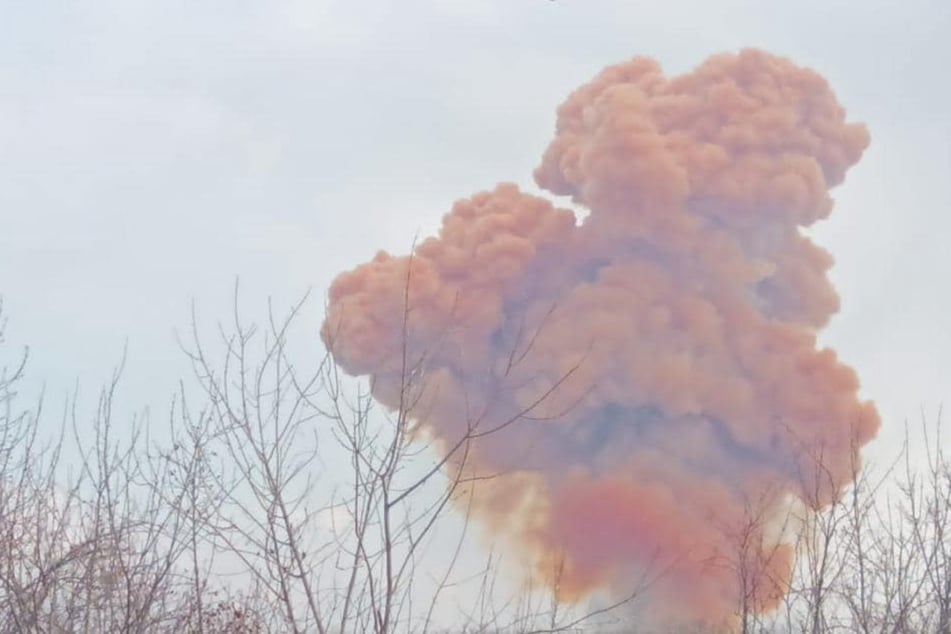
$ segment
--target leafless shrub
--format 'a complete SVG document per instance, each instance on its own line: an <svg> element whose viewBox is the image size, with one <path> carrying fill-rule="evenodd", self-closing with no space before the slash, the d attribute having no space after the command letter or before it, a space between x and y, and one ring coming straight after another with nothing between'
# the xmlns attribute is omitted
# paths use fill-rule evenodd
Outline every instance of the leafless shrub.
<svg viewBox="0 0 951 634"><path fill-rule="evenodd" d="M229 632L440 632L447 613L459 614L454 632L566 632L581 629L635 601L664 572L661 565L643 577L620 602L592 611L562 605L554 594L502 591L503 558L499 551L490 552L482 568L461 565L463 546L471 537L467 510L478 482L464 466L472 447L487 430L476 412L454 445L437 454L410 432L421 402L420 372L412 359L403 368L401 408L379 412L364 382L344 378L329 355L301 362L290 339L304 300L279 319L270 308L264 328L243 323L237 301L229 327L218 327L217 345L207 346L194 318L186 350L195 370L195 382L184 381L170 408L167 424L157 426L143 415L120 425L114 408L122 366L99 396L92 417L82 417L73 396L54 435L44 432L44 400L23 404L27 351L12 354L0 345L0 632L180 632L210 634ZM750 500L747 525L726 527L738 549L716 564L735 572L741 590L736 631L746 634L786 632L951 633L951 467L943 450L940 417L919 427L925 451L913 454L906 441L895 461L876 469L856 462L852 484L834 482L820 450L802 462L815 468L802 479L815 485L815 502L790 507L785 525L768 529L793 540L796 567L791 582L765 576L780 541L765 543L766 501ZM782 598L779 610L763 613L762 597ZM816 513L822 490L842 493Z"/></svg>

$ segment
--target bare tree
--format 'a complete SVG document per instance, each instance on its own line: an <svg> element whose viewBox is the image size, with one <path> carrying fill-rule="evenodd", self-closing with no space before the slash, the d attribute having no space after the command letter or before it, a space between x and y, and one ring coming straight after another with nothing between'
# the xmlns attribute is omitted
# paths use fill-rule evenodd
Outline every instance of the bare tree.
<svg viewBox="0 0 951 634"><path fill-rule="evenodd" d="M218 346L207 347L194 314L186 350L201 388L200 403L180 416L190 422L191 455L202 455L201 487L213 501L201 505L212 514L199 520L206 549L238 569L280 608L282 629L297 632L362 632L429 631L448 590L461 584L456 572L475 491L487 480L506 477L506 473L481 473L468 468L471 453L479 441L539 414L578 367L570 368L527 406L500 419L488 413L493 394L465 412L458 436L445 441L436 452L416 432L416 422L426 414L428 350L410 352L407 342L412 310L406 293L398 358L397 405L392 411L378 408L367 383L347 378L333 360L334 336L330 333L327 353L313 359L296 359L289 338L304 307L306 297L278 318L269 303L265 328L243 323L236 290L231 323L217 328ZM576 614L561 620L556 603L528 618L514 612L504 625L510 629L536 630L538 619L547 619L544 632L577 625L585 620ZM533 337L517 337L507 369L490 383L505 391L508 376L531 351ZM482 623L503 629L506 601L502 607L483 605ZM437 528L449 522L459 534L454 547Z"/></svg>
<svg viewBox="0 0 951 634"><path fill-rule="evenodd" d="M24 633L234 631L231 625L214 629L212 623L221 624L221 615L203 606L202 597L210 600L216 591L190 584L183 558L195 547L185 503L194 493L194 478L180 478L179 465L160 458L148 437L146 420L132 419L118 435L113 408L122 369L121 365L99 397L91 421L87 422L77 413L77 394L63 412L58 434L44 435L43 398L30 407L21 405L27 354L17 355L11 366L4 349L0 349L0 560L0 631ZM231 605L225 596L216 605Z"/></svg>

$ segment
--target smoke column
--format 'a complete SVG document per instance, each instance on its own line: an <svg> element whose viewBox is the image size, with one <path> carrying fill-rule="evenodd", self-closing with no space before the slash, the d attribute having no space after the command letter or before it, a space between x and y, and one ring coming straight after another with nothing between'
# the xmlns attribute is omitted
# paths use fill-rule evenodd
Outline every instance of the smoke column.
<svg viewBox="0 0 951 634"><path fill-rule="evenodd" d="M338 276L331 288L322 336L343 370L371 378L374 398L396 409L412 376L414 432L445 452L467 433L475 438L463 466L454 455L451 465L474 475L497 475L478 488L478 516L489 530L514 541L538 574L545 575L563 601L577 601L595 592L622 597L638 576L655 564L668 567L653 589L650 610L659 618L727 622L743 601L759 612L776 607L792 569L792 552L781 525L791 504L818 511L835 499L854 478L860 448L875 436L880 421L873 404L859 400L857 374L816 341L817 332L839 308L837 296L826 275L833 258L799 231L830 214L833 206L828 190L840 183L870 142L865 126L850 122L822 76L759 50L714 56L686 75L667 79L656 62L643 56L608 68L570 95L557 111L556 133L533 176L540 187L587 210L583 217L507 184L458 202L444 218L438 235L418 243L411 257L379 253L372 261Z"/></svg>

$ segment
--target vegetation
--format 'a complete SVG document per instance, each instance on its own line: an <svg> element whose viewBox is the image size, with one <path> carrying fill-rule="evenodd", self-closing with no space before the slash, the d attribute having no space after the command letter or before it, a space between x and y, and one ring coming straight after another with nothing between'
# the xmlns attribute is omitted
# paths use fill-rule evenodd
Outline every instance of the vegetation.
<svg viewBox="0 0 951 634"><path fill-rule="evenodd" d="M615 603L587 611L567 608L539 588L502 591L499 553L490 553L474 575L463 561L462 544L473 535L464 513L474 485L462 469L470 443L480 432L475 421L444 460L433 463L422 442L409 433L418 397L414 368L405 367L403 407L394 412L376 412L364 385L344 379L329 354L310 365L294 360L288 338L303 303L278 320L272 313L264 327L243 324L238 308L213 347L202 342L195 319L185 349L194 367L194 381L184 382L160 431L144 419L120 422L113 411L122 368L100 394L91 422L69 407L55 435L49 437L43 403L25 404L20 392L27 370L27 355L0 349L0 632L37 633L94 632L258 633L269 632L474 632L645 631L628 619L649 610L650 584L665 573L658 567ZM750 601L738 602L734 623L689 631L920 633L951 632L951 469L942 448L940 419L921 426L925 461L916 465L906 443L892 465L857 466L858 478L833 505L817 515L792 505L782 530L795 544L797 567L791 586L776 580L780 609L760 615ZM717 564L731 567L746 598L762 593L743 584L763 562L747 556L753 547L743 536L762 534L763 516L751 500L746 531L732 527L736 551ZM817 473L822 473L822 456L814 456Z"/></svg>

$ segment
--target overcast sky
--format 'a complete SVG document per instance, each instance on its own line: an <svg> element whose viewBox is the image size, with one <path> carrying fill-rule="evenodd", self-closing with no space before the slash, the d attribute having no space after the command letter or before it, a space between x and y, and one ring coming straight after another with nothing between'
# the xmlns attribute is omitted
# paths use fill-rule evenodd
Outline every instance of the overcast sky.
<svg viewBox="0 0 951 634"><path fill-rule="evenodd" d="M105 379L128 340L127 399L152 407L164 404L184 366L172 332L188 323L191 299L208 319L227 317L233 281L240 276L249 308L259 307L269 294L284 305L311 286L319 299L336 273L364 261L380 248L405 253L417 234L428 235L456 199L510 180L532 189L531 174L553 130L555 108L568 92L606 65L637 55L655 56L670 75L690 69L713 53L752 45L789 57L826 75L852 119L868 123L873 146L835 194L838 209L813 235L837 257L833 276L844 306L823 338L861 373L865 394L879 403L888 430L951 397L951 84L947 80L951 49L951 4L944 0L685 1L559 0L294 0L289 2L122 0L27 2L0 0L0 290L9 318L9 340L33 347L32 377L57 397L78 378L89 391Z"/></svg>

